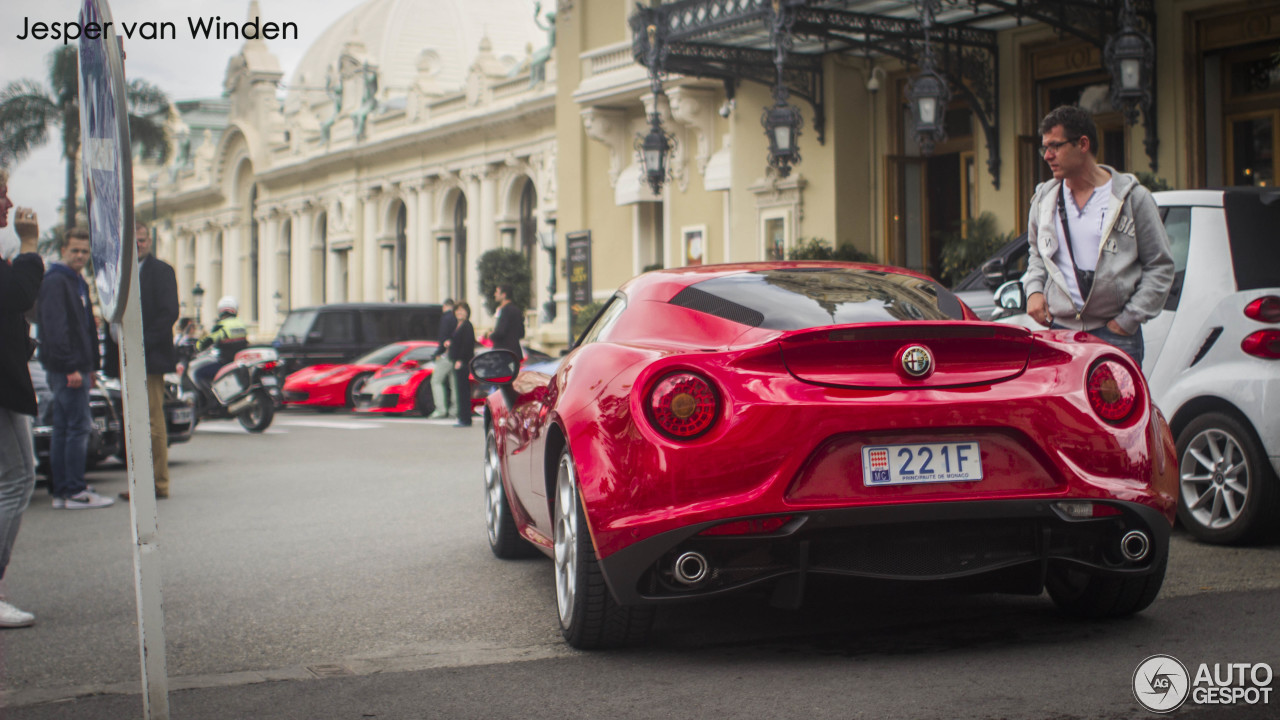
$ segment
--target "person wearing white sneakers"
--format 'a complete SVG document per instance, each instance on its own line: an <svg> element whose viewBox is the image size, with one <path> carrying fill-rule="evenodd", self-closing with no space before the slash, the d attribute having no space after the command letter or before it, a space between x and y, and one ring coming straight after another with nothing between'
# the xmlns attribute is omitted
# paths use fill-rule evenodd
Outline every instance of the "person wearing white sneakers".
<svg viewBox="0 0 1280 720"><path fill-rule="evenodd" d="M20 240L19 253L12 261L0 256L0 580L4 576L23 513L28 505L34 488L35 474L30 418L36 414L37 404L27 362L31 354L30 334L24 314L35 302L43 277L43 261L36 252L38 229L35 212L20 207L16 212L15 227ZM0 594L0 628L26 627L34 623L34 615L11 605ZM7 195L7 173L0 168L0 228L7 226L9 209L13 206Z"/></svg>
<svg viewBox="0 0 1280 720"><path fill-rule="evenodd" d="M111 506L114 501L97 494L87 487L84 480L88 440L91 427L89 392L99 360L95 323L87 284L80 273L89 260L91 243L88 230L80 227L70 229L62 241L61 262L54 262L46 273L40 290L38 306L40 337L39 355L53 396L53 419L50 446L50 486L54 508L77 509Z"/></svg>

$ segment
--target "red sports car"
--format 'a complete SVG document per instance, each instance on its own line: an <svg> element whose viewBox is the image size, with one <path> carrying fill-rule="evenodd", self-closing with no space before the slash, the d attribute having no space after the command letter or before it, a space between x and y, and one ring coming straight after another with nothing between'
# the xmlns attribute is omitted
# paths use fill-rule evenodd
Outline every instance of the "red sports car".
<svg viewBox="0 0 1280 720"><path fill-rule="evenodd" d="M1082 333L1025 329L980 321L952 293L927 277L897 268L839 263L796 262L699 267L652 272L631 280L605 305L566 358L517 368L510 353L495 351L475 358L475 376L501 385L485 405L487 524L492 551L505 559L538 550L553 557L559 615L564 637L574 647L602 647L643 640L655 606L771 583L775 603L798 607L808 574L941 584L988 591L1048 594L1067 613L1093 617L1128 615L1149 606L1162 586L1177 495L1177 458L1169 429L1151 399L1140 370L1125 354Z"/></svg>
<svg viewBox="0 0 1280 720"><path fill-rule="evenodd" d="M435 407L435 400L430 381L433 371L432 359L436 346L433 342L427 352L411 353L403 358L399 364L390 364L374 373L360 391L355 400L356 412L390 413L395 414L416 412L426 416L431 414ZM473 375L471 406L473 411L482 406L490 389L487 384L477 383ZM526 359L550 359L546 354L523 347ZM482 354L490 351L491 344L481 340L481 348L478 352Z"/></svg>
<svg viewBox="0 0 1280 720"><path fill-rule="evenodd" d="M427 356L433 355L437 343L424 341L404 341L386 345L346 364L325 364L306 367L289 375L284 384L284 401L286 405L306 407L354 407L356 398L366 381L376 372L387 366L398 366L412 356L416 358L428 348Z"/></svg>

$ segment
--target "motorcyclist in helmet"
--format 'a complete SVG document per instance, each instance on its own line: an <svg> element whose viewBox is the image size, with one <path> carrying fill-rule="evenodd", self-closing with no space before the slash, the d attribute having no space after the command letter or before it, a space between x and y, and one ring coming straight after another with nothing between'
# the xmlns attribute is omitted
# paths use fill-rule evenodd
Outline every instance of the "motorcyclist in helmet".
<svg viewBox="0 0 1280 720"><path fill-rule="evenodd" d="M238 318L238 302L235 297L227 295L219 299L217 306L219 317L209 334L197 341L196 346L197 353L214 345L218 348L220 357L218 362L203 366L195 370L197 382L204 387L209 387L220 368L233 360L236 353L248 347L248 326Z"/></svg>

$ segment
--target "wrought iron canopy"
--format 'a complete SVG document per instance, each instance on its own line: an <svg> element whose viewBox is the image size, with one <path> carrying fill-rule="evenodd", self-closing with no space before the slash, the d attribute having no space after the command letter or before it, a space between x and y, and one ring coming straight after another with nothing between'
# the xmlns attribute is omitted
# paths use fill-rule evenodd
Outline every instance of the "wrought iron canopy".
<svg viewBox="0 0 1280 720"><path fill-rule="evenodd" d="M638 7L631 18L634 58L657 78L666 73L721 79L729 87L743 80L773 86L776 80L771 32L776 1L780 12L792 14L790 43L783 76L787 92L805 100L813 109L813 129L820 145L825 142L825 104L822 57L830 52L872 57L892 57L918 67L925 52L920 17L920 2L937 4L931 33L938 71L966 101L982 126L988 150L988 169L997 188L1000 178L998 31L1035 21L1102 48L1120 29L1125 0L679 0L662 4ZM1138 30L1154 43L1155 33L1154 0L1130 0ZM1146 123L1146 147L1154 169L1156 158L1154 69L1151 82L1152 99L1142 107Z"/></svg>

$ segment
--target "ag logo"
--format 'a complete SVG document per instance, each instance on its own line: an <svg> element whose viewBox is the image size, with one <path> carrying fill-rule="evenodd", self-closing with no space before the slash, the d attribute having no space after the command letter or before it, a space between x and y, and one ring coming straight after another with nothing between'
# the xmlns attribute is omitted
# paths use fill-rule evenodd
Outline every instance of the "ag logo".
<svg viewBox="0 0 1280 720"><path fill-rule="evenodd" d="M902 367L907 374L913 377L922 377L930 373L933 368L933 358L928 349L919 345L913 345L904 350L901 357Z"/></svg>
<svg viewBox="0 0 1280 720"><path fill-rule="evenodd" d="M1184 665L1177 659L1169 655L1154 655L1144 660L1135 670L1132 683L1134 696L1142 706L1154 713L1168 713L1180 707L1188 697L1190 686L1190 677Z"/></svg>

